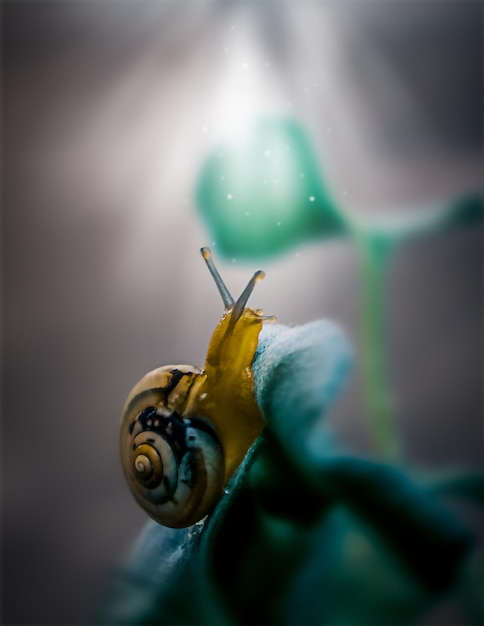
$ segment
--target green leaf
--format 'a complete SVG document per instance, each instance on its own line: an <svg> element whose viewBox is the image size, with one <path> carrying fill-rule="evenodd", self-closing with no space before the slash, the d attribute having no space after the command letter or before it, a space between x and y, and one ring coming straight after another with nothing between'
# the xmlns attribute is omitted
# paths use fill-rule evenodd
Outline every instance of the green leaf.
<svg viewBox="0 0 484 626"><path fill-rule="evenodd" d="M290 594L284 602L283 612L285 623L347 625L390 625L414 623L432 600L432 595L401 567L400 563L371 527L364 523L349 510L342 507L334 507L313 533L313 545L300 569L295 575Z"/></svg>
<svg viewBox="0 0 484 626"><path fill-rule="evenodd" d="M257 400L268 424L292 458L312 473L312 464L325 455L327 446L332 445L328 438L328 431L324 427L324 415L336 399L348 377L352 358L352 354L348 341L339 327L326 320L320 320L298 327L288 327L280 325L265 325L260 335L258 347L253 364Z"/></svg>
<svg viewBox="0 0 484 626"><path fill-rule="evenodd" d="M240 482L229 505L215 511L202 536L199 559L207 566L205 579L212 580L222 602L231 612L232 622L250 624L411 624L424 611L437 602L455 583L470 546L470 534L459 523L451 511L444 508L424 490L413 484L400 472L382 465L358 459L331 459L320 473L320 489L308 483L298 467L286 454L275 436L267 433L256 453L246 480Z"/></svg>
<svg viewBox="0 0 484 626"><path fill-rule="evenodd" d="M106 624L333 624L416 624L425 611L464 584L463 601L475 615L480 610L476 600L478 564L468 557L473 538L451 510L439 503L439 489L419 485L402 469L340 451L324 426L324 415L335 400L347 375L351 353L341 330L327 322L316 322L299 328L267 326L261 336L253 367L257 396L268 423L267 430L249 452L211 516L193 528L178 531L149 524L124 569L111 582L111 587L95 622Z"/></svg>

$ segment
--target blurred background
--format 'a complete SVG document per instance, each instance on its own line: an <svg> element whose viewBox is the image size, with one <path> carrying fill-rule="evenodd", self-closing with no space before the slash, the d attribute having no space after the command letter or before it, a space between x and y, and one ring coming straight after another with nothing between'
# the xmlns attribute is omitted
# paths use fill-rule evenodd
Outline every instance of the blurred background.
<svg viewBox="0 0 484 626"><path fill-rule="evenodd" d="M124 484L118 459L118 423L121 407L131 386L149 369L168 363L203 364L208 341L223 307L198 250L212 243L196 207L195 190L203 158L224 138L231 138L250 116L279 114L296 118L309 134L334 198L348 214L388 215L446 201L482 186L482 5L477 2L255 2L248 0L2 2L3 181L2 250L3 275L2 528L2 619L5 624L83 624L111 571L120 563L146 520ZM387 288L389 370L407 460L417 468L482 467L482 276L483 230L472 226L408 244L393 258ZM356 348L355 368L346 392L328 416L343 442L364 452L371 451L364 407L359 357L361 269L356 251L346 239L300 246L262 263L267 275L251 298L251 304L277 316L282 324L300 324L327 316L342 325ZM229 289L238 294L257 265L216 257Z"/></svg>

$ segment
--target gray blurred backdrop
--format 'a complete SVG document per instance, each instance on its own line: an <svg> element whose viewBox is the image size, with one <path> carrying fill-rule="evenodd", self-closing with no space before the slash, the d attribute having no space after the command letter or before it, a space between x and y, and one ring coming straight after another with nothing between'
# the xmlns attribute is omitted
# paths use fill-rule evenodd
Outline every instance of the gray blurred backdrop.
<svg viewBox="0 0 484 626"><path fill-rule="evenodd" d="M2 2L3 59L3 217L2 597L4 624L83 624L109 573L122 559L146 519L124 486L117 451L119 412L130 387L147 371L163 363L203 363L208 339L223 309L198 250L211 241L194 205L194 186L203 155L247 113L292 114L308 129L333 192L347 210L383 214L441 202L482 184L482 4L478 2L384 2L118 1L79 2ZM468 228L413 244L399 252L390 271L387 295L390 371L407 457L418 467L432 468L482 464L482 229ZM300 248L264 264L267 276L250 301L285 323L298 324L329 316L344 327L357 349L360 342L360 266L350 244L340 241ZM330 417L345 444L369 450L358 356L350 384ZM256 266L216 260L229 287L238 293Z"/></svg>

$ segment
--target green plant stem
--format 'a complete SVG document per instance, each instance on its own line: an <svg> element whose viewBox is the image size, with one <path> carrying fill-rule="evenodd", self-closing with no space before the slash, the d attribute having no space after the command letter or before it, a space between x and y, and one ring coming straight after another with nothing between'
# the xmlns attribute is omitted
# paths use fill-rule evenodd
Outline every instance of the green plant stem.
<svg viewBox="0 0 484 626"><path fill-rule="evenodd" d="M360 241L361 245L363 278L362 308L363 322L363 373L368 415L374 444L379 455L384 459L391 462L397 462L401 455L400 442L397 432L395 414L388 374L388 368L385 357L385 327L384 302L385 280L391 249L389 243L383 239L366 236Z"/></svg>

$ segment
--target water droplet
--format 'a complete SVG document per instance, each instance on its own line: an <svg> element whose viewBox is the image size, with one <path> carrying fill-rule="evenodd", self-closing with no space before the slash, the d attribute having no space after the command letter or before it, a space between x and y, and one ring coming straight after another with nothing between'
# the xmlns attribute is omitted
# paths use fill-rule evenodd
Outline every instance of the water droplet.
<svg viewBox="0 0 484 626"><path fill-rule="evenodd" d="M279 220L276 224L277 226L281 226L281 222Z"/></svg>
<svg viewBox="0 0 484 626"><path fill-rule="evenodd" d="M237 259L235 258L233 258L231 259L232 263L236 263L237 261Z"/></svg>
<svg viewBox="0 0 484 626"><path fill-rule="evenodd" d="M315 197L314 196L310 196L309 199L312 203L313 202L315 201Z"/></svg>
<svg viewBox="0 0 484 626"><path fill-rule="evenodd" d="M233 198L233 196L230 192L228 195L227 193L227 198L228 200L232 200Z"/></svg>

